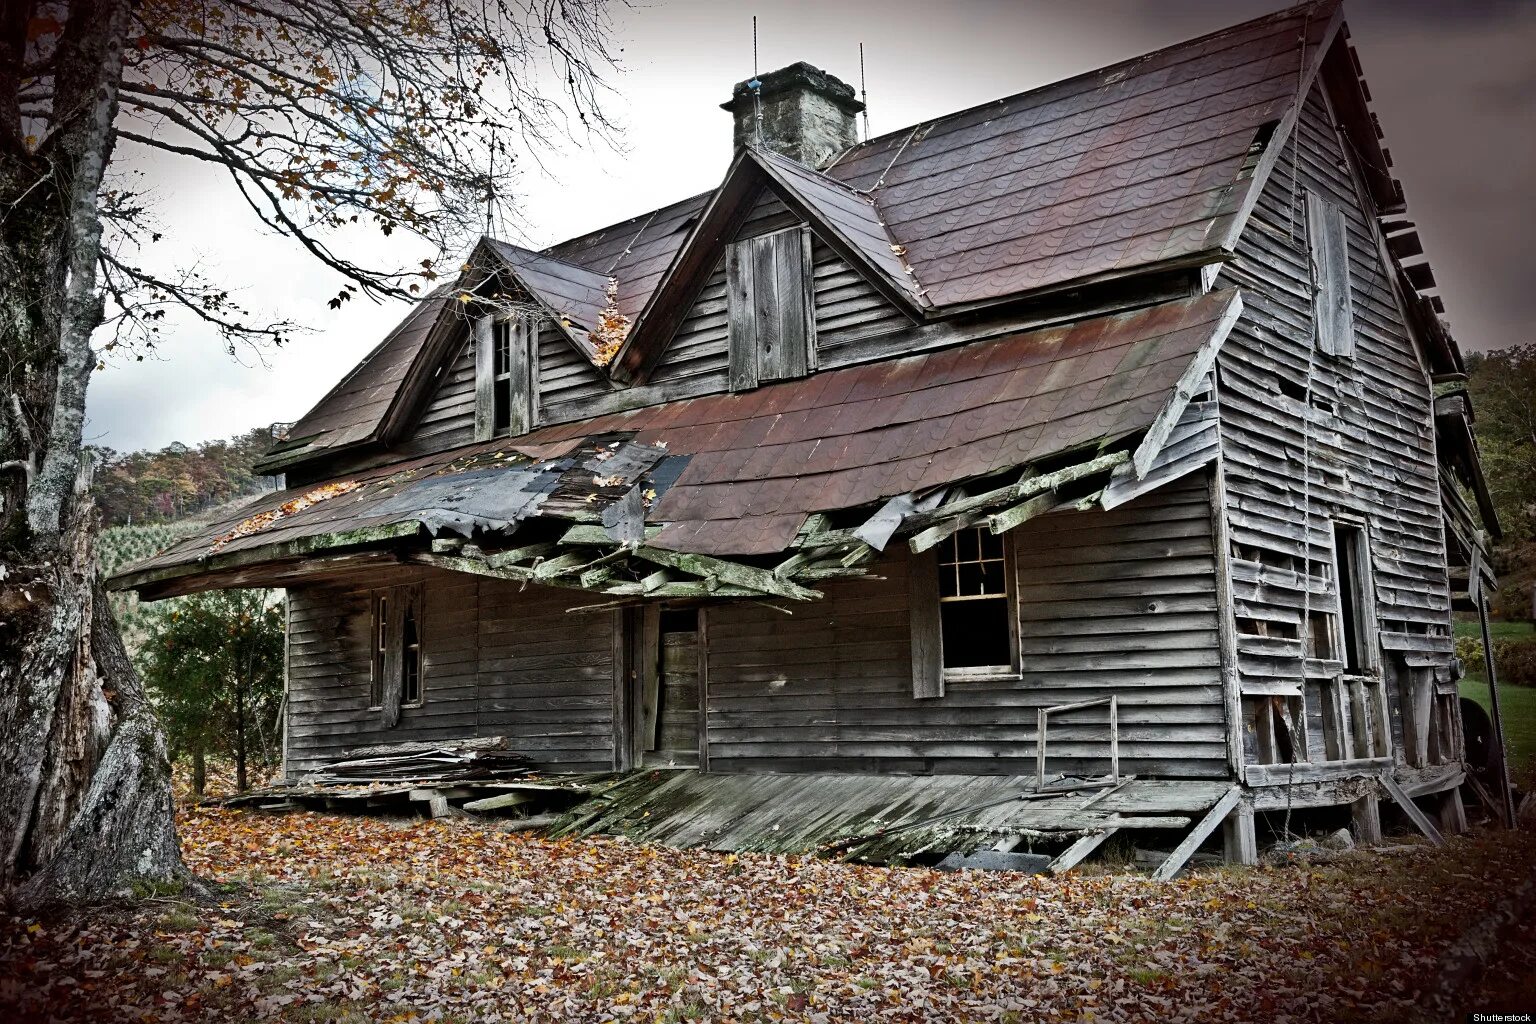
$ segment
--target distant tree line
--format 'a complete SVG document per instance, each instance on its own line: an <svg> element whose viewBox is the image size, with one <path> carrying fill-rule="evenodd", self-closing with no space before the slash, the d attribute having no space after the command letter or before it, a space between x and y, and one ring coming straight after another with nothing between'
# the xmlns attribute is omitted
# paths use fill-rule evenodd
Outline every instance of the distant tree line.
<svg viewBox="0 0 1536 1024"><path fill-rule="evenodd" d="M269 428L255 428L229 439L203 442L194 446L175 442L159 450L121 453L106 447L95 447L96 466L93 487L106 527L174 522L240 497L271 487L270 481L253 473L254 462L274 443Z"/></svg>
<svg viewBox="0 0 1536 1024"><path fill-rule="evenodd" d="M1501 577L1494 610L1505 619L1533 619L1533 587L1536 583L1536 344L1527 344L1468 356L1468 386L1474 410L1479 450L1504 535L1495 552L1495 567Z"/></svg>

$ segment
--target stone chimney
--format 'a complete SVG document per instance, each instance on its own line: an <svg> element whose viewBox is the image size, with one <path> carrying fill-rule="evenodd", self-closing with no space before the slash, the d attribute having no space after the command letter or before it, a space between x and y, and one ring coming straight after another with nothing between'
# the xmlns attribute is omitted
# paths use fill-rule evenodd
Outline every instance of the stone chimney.
<svg viewBox="0 0 1536 1024"><path fill-rule="evenodd" d="M855 116L864 109L851 86L822 70L802 61L762 75L757 79L740 82L734 87L731 100L720 106L734 115L734 144L737 148L753 142L816 169L826 165L838 154L857 143ZM761 109L761 129L757 117Z"/></svg>

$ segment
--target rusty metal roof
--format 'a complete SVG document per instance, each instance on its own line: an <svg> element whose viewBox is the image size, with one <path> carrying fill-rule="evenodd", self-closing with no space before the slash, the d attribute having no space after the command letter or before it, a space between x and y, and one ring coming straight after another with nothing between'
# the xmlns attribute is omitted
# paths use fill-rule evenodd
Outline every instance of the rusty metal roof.
<svg viewBox="0 0 1536 1024"><path fill-rule="evenodd" d="M821 230L841 239L892 294L908 299L926 315L1150 268L1215 259L1234 243L1240 213L1256 180L1249 172L1265 127L1280 121L1297 100L1298 86L1336 22L1337 0L1320 0L1070 79L950 115L859 144L821 173L773 154L753 154L774 184L806 209ZM535 253L499 242L493 245L528 272L521 280L552 309L589 317L608 278L616 280L619 311L637 322L630 346L655 350L668 342L665 316L648 332L645 314L658 297L659 286L683 265L684 245L720 245L712 233L692 231L722 189L691 198ZM359 385L332 392L299 423L325 434L314 446L332 448L376 437L384 412L397 395L390 382L434 370L405 349L421 349L426 330L412 330L377 350L349 377Z"/></svg>
<svg viewBox="0 0 1536 1024"><path fill-rule="evenodd" d="M178 567L201 571L237 559L244 565L303 552L306 539L331 536L326 546L367 543L418 531L510 534L527 518L591 521L638 489L646 496L645 521L664 529L648 542L655 547L714 555L765 555L784 550L810 514L868 506L894 496L984 476L1142 435L1170 406L1188 398L1174 385L1221 340L1240 301L1234 289L889 361L839 369L741 394L713 395L545 428L516 439L497 439L274 495L126 572L118 585Z"/></svg>

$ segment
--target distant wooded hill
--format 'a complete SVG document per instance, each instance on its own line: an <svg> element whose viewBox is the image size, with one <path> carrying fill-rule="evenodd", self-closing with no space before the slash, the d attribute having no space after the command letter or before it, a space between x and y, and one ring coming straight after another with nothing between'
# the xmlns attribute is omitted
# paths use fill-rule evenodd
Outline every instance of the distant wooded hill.
<svg viewBox="0 0 1536 1024"><path fill-rule="evenodd" d="M159 450L121 453L106 447L95 447L96 465L94 488L106 527L177 522L238 498L273 488L272 479L256 476L251 469L257 458L273 444L270 428L256 428L229 439L204 442L193 447L175 442Z"/></svg>

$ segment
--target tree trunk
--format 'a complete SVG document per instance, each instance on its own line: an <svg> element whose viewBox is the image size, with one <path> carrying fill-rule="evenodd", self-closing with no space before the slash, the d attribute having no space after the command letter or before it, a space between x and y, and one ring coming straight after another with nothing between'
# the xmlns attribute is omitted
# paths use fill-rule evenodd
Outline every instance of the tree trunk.
<svg viewBox="0 0 1536 1024"><path fill-rule="evenodd" d="M192 752L192 790L194 798L200 801L204 798L206 787L206 755L200 741Z"/></svg>
<svg viewBox="0 0 1536 1024"><path fill-rule="evenodd" d="M245 718L245 694L243 682L237 682L236 689L236 782L237 792L244 793L248 788L247 754Z"/></svg>
<svg viewBox="0 0 1536 1024"><path fill-rule="evenodd" d="M16 138L0 138L0 315L0 470L0 738L0 886L24 910L55 902L99 899L123 891L135 881L168 882L188 878L178 852L165 741L122 644L99 577L94 552L96 513L85 492L90 475L81 458L86 386L95 360L90 343L103 309L96 279L102 229L97 204L110 157L129 14L128 0L80 0L71 4L55 58L55 108L70 112L33 150Z"/></svg>
<svg viewBox="0 0 1536 1024"><path fill-rule="evenodd" d="M99 899L123 892L135 881L176 882L187 879L175 834L169 764L164 739L122 643L92 558L91 505L77 500L81 512L65 534L70 543L49 563L25 573L24 582L6 581L8 595L20 590L31 596L26 612L7 621L6 648L14 653L0 668L0 828L0 884L17 887L13 897L20 908Z"/></svg>

